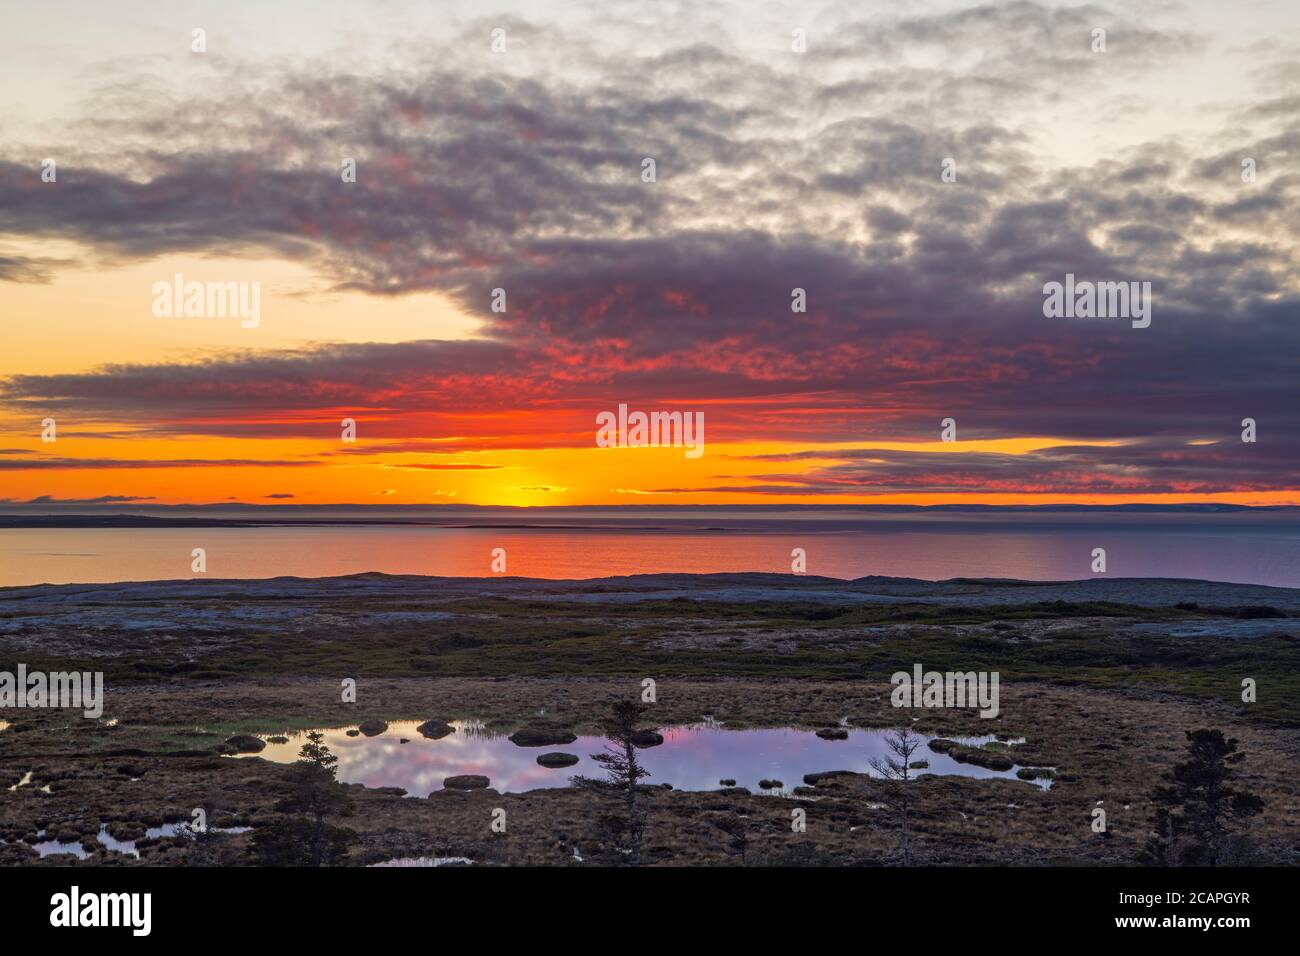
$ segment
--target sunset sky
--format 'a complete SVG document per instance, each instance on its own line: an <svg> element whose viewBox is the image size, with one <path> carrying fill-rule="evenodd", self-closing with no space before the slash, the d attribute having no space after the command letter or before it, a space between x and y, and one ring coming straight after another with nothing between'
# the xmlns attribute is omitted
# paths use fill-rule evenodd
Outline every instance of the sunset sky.
<svg viewBox="0 0 1300 956"><path fill-rule="evenodd" d="M0 9L0 259L0 501L574 504L1215 501L1300 504L1300 268L1300 27L1293 3L714 3L84 2L50 2ZM1082 280L1152 283L1152 322L1044 317L1042 286L1070 273ZM619 407L705 414L705 454L688 459L681 448L596 448L596 415ZM179 274L187 281L261 283L260 324L243 329L239 317L156 317L153 287ZM956 420L957 442L939 441L943 418ZM807 290L807 313L791 312L794 288ZM341 419L357 421L357 441L341 441ZM41 441L43 419L57 420L57 442ZM1257 421L1258 441L1240 439L1246 417ZM191 50L193 29L206 30L206 52ZM495 288L506 290L506 312L490 310ZM644 158L656 161L656 182L642 181ZM356 182L339 175L346 158L356 159Z"/></svg>

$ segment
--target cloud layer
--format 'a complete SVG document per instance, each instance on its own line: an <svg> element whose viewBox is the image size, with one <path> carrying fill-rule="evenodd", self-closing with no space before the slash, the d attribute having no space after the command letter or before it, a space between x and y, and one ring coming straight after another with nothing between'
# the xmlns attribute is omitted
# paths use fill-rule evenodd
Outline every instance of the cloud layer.
<svg viewBox="0 0 1300 956"><path fill-rule="evenodd" d="M509 21L514 53L486 54L486 22L442 43L412 44L381 71L349 74L322 62L268 65L221 61L204 92L159 102L150 79L120 76L81 125L55 185L40 182L39 168L0 151L0 230L20 252L0 258L0 281L42 282L63 263L21 252L21 240L75 240L108 264L182 253L272 255L310 264L335 287L384 296L436 290L485 323L476 340L321 346L7 378L0 398L15 415L60 414L129 425L135 434L317 438L350 413L395 445L456 438L440 450L590 446L594 413L618 405L705 409L712 441L862 442L861 453L800 458L749 489L788 494L1012 491L1116 494L1203 493L1292 489L1299 462L1294 359L1300 340L1295 224L1300 221L1300 111L1282 83L1261 81L1252 100L1219 105L1218 132L1135 140L1101 155L1043 146L1107 111L1151 109L1138 92L1195 67L1208 38L1136 22L1107 9L1017 2L912 16L831 18L801 57L778 45L770 56L706 31L637 54L636 29L594 15L586 31ZM1152 283L1153 325L1138 331L1124 321L1045 319L1041 287L1069 272L1082 279ZM1065 444L1029 455L882 452L871 441L933 441L941 418L955 417L962 439L1053 435ZM1239 442L1243 417L1260 422L1260 444ZM356 158L358 182L340 181L341 158ZM1090 49L1096 25L1108 26L1108 52ZM791 312L793 289L806 290L807 313ZM507 311L490 312L493 289L506 290ZM944 159L956 160L957 182L940 180ZM643 158L655 159L657 182L642 181ZM1255 160L1257 180L1242 182L1244 157Z"/></svg>

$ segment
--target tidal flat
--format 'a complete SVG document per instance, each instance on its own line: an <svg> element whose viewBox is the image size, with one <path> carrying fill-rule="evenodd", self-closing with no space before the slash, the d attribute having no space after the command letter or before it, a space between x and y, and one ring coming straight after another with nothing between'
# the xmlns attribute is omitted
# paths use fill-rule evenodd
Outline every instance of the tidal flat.
<svg viewBox="0 0 1300 956"><path fill-rule="evenodd" d="M0 863L44 865L179 865L194 861L193 841L175 828L200 807L221 833L206 850L209 861L245 865L256 830L277 822L279 792L292 768L281 757L306 729L331 729L342 747L374 737L396 751L438 753L432 773L483 774L487 787L461 791L414 773L409 787L349 782L354 809L334 822L357 833L345 861L352 866L419 858L511 865L588 865L609 855L593 794L553 782L529 790L508 777L491 747L455 764L456 738L497 741L538 725L573 743L526 750L528 760L552 750L587 758L610 700L640 695L647 677L655 682L654 722L662 728L704 727L715 733L784 728L796 735L843 728L850 736L818 743L819 772L783 773L779 747L760 752L774 787L729 783L737 765L700 747L690 776L680 764L646 785L646 862L666 865L881 864L898 841L891 819L878 805L880 782L862 770L866 733L908 724L927 739L965 740L965 765L1051 769L1050 785L1003 770L991 774L923 773L915 780L914 840L920 864L1133 864L1152 827L1151 791L1185 750L1184 731L1213 726L1240 740L1242 783L1267 803L1249 829L1260 864L1295 864L1300 842L1300 591L1177 580L1102 579L1079 582L843 580L761 574L663 575L584 581L356 576L346 578L44 586L0 589L0 669L103 671L104 714L94 721L76 711L5 709L0 751ZM899 710L890 704L890 674L917 664L939 671L999 671L1002 703L996 720L962 709ZM413 730L425 721L457 725L434 748ZM229 739L252 736L271 750L237 754ZM1244 704L1240 688L1247 677L1257 683L1258 701ZM35 847L52 842L84 851L42 855ZM1108 813L1104 835L1089 826L1096 807ZM504 834L488 827L497 808L510 820ZM806 832L790 830L795 808L806 810ZM343 702L340 687L355 679L356 702ZM136 855L112 848L129 840Z"/></svg>

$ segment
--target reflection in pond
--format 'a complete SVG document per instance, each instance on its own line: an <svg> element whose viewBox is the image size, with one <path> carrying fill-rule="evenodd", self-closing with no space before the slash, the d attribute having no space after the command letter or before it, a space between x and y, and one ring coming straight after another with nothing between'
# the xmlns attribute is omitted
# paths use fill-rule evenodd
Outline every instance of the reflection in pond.
<svg viewBox="0 0 1300 956"><path fill-rule="evenodd" d="M603 776L601 769L590 757L606 746L603 737L581 737L569 745L527 748L514 745L504 736L487 733L482 722L452 722L454 732L438 740L425 739L416 731L419 721L390 722L386 731L373 737L347 735L348 727L322 729L327 747L338 756L338 780L373 787L398 787L419 798L442 788L445 777L480 774L489 778L491 787L503 793L568 786L572 775ZM756 793L786 793L803 784L804 774L837 770L869 772L872 757L889 757L885 731L849 729L847 740L823 740L812 732L787 728L724 730L715 726L663 727L664 744L641 751L641 759L653 775L647 783L667 783L680 790L717 790L725 778ZM913 773L1017 780L1016 767L1002 772L960 762L945 754L928 751L925 738L916 756L930 765ZM282 763L297 761L304 737L297 733L283 743L270 743L255 756ZM579 761L567 767L546 768L536 762L540 755L557 751L574 755ZM995 742L993 737L955 738L959 744L975 747ZM760 788L760 781L782 781L781 788ZM1051 786L1050 779L1028 782L1045 790Z"/></svg>

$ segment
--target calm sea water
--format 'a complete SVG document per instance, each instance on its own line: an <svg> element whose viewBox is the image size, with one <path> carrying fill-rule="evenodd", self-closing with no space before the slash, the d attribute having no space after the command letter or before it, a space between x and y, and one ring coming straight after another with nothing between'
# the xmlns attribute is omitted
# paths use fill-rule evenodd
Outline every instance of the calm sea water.
<svg viewBox="0 0 1300 956"><path fill-rule="evenodd" d="M544 578L584 578L658 572L790 572L792 549L805 549L809 574L849 579L873 574L939 580L955 577L1002 577L1039 581L1091 578L1092 550L1106 549L1108 576L1188 578L1300 588L1300 520L1271 513L1242 515L1062 515L1007 518L944 516L860 519L764 519L694 516L688 521L592 521L576 527L570 518L548 527L330 526L275 526L210 528L0 529L0 585L178 579L191 577L191 549L205 548L208 578L317 577L365 572L488 577L494 548L505 548L508 574Z"/></svg>

